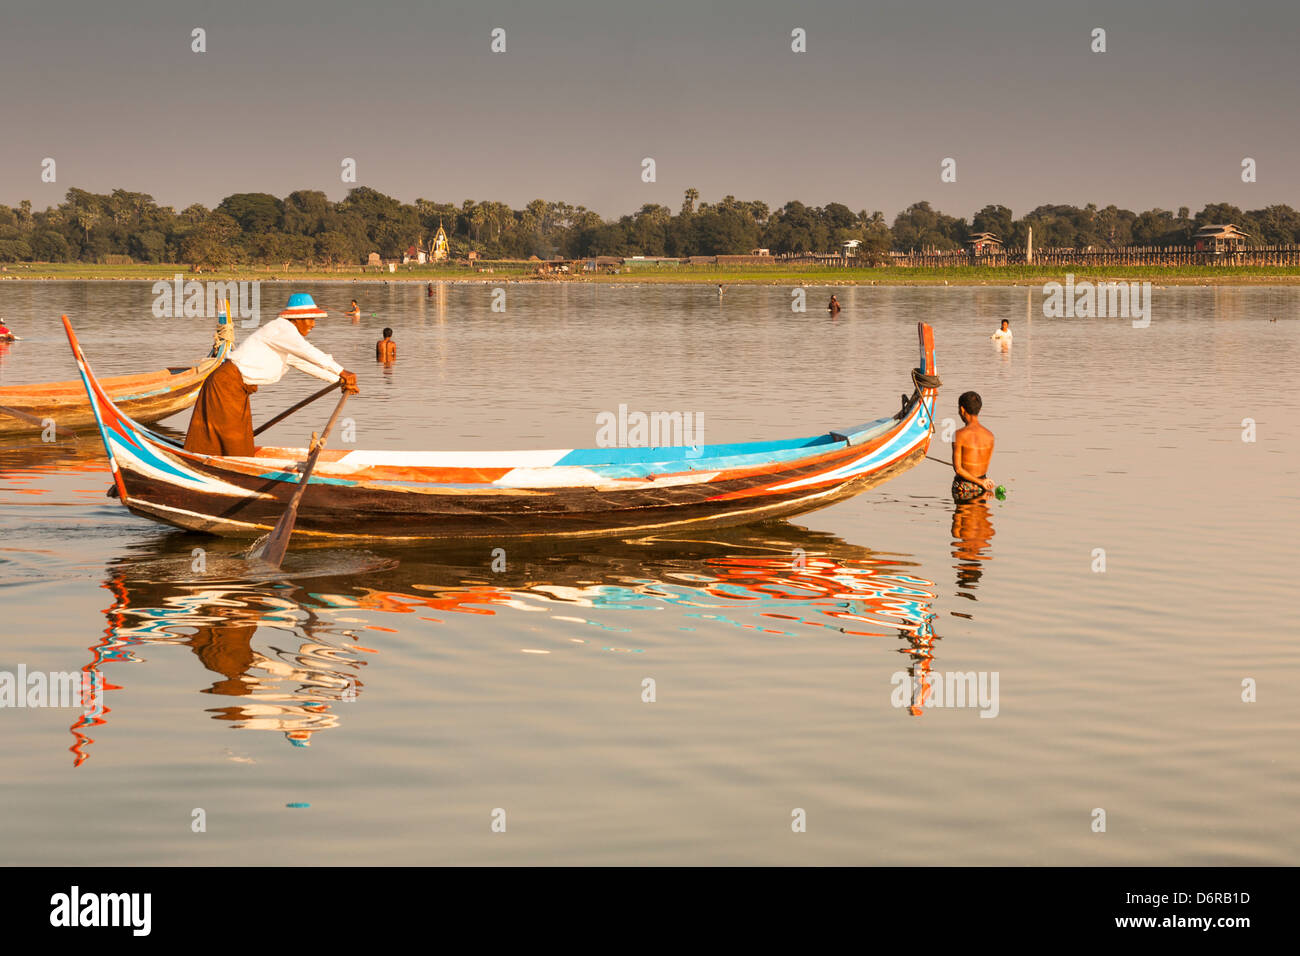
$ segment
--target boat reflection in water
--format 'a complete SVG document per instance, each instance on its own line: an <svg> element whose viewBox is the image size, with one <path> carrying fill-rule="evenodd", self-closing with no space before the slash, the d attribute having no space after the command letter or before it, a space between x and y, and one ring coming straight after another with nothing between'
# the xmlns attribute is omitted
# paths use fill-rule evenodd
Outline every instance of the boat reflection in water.
<svg viewBox="0 0 1300 956"><path fill-rule="evenodd" d="M113 596L104 633L84 670L103 674L108 700L121 700L126 669L108 665L144 662L147 648L164 645L188 648L215 677L202 692L231 700L208 711L237 729L281 731L294 745L307 746L314 734L337 726L345 704L365 698L364 668L381 660L383 635L450 623L473 628L480 617L549 610L553 619L627 631L651 622L637 612L673 609L686 623L703 627L732 626L768 636L804 637L828 634L902 640L901 652L916 656L918 646L933 646L933 582L917 575L911 556L879 553L783 521L692 536L584 543L581 553L558 546L511 547L507 557L480 545L471 551L390 550L382 554L310 549L289 552L284 572L271 580L239 582L247 571L234 542L178 532L151 542L110 566L104 586ZM92 732L111 720L112 708L104 705L102 717L82 717L72 729L77 764L86 759ZM194 548L205 548L202 574L194 571Z"/></svg>

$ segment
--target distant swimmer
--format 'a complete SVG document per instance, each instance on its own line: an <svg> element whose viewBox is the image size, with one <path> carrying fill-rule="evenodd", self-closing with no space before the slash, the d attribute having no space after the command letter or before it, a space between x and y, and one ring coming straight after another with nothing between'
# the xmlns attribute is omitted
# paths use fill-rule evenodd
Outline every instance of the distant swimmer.
<svg viewBox="0 0 1300 956"><path fill-rule="evenodd" d="M16 340L16 336L5 326L3 322L0 322L0 342L12 342Z"/></svg>
<svg viewBox="0 0 1300 956"><path fill-rule="evenodd" d="M433 297L435 293L434 290L434 286L432 282L427 283L427 297Z"/></svg>
<svg viewBox="0 0 1300 956"><path fill-rule="evenodd" d="M1009 347L1012 343L1013 336L1009 328L1009 321L1005 319L1001 321L1001 328L990 336L991 340L1004 348Z"/></svg>
<svg viewBox="0 0 1300 956"><path fill-rule="evenodd" d="M351 309L345 313L346 315L354 320L359 320L361 314L357 300L353 299L351 302Z"/></svg>
<svg viewBox="0 0 1300 956"><path fill-rule="evenodd" d="M980 499L996 488L995 483L986 476L994 449L994 435L979 422L978 416L982 408L982 400L979 394L973 391L966 391L958 398L959 414L965 426L954 434L952 463L955 474L951 489L954 501L961 503Z"/></svg>
<svg viewBox="0 0 1300 956"><path fill-rule="evenodd" d="M836 296L833 293L827 307L828 312L833 316L838 314L841 310L841 306Z"/></svg>
<svg viewBox="0 0 1300 956"><path fill-rule="evenodd" d="M383 330L382 337L376 344L376 360L387 364L395 361L396 355L396 345L392 338L393 330L387 327Z"/></svg>
<svg viewBox="0 0 1300 956"><path fill-rule="evenodd" d="M720 283L717 287L717 293L719 298L722 298L724 294L724 288Z"/></svg>

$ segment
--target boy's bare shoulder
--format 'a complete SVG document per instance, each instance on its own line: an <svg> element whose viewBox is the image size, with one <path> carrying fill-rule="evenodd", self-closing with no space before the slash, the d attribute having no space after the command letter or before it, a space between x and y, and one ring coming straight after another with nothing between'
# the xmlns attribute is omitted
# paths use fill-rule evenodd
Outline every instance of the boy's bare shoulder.
<svg viewBox="0 0 1300 956"><path fill-rule="evenodd" d="M993 441L993 433L981 424L969 424L954 432L953 443L978 445Z"/></svg>

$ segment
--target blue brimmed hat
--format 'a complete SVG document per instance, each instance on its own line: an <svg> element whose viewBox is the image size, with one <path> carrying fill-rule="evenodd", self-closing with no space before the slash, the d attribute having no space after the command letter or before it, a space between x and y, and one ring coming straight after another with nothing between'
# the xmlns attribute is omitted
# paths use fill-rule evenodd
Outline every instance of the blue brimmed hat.
<svg viewBox="0 0 1300 956"><path fill-rule="evenodd" d="M310 294L300 293L294 293L290 297L284 310L280 312L278 317L289 319L318 319L326 317L327 313L319 308Z"/></svg>

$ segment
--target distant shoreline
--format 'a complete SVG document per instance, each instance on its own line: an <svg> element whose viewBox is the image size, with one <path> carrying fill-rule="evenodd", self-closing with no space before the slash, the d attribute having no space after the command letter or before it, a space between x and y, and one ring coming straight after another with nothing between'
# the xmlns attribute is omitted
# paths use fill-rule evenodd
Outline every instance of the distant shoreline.
<svg viewBox="0 0 1300 956"><path fill-rule="evenodd" d="M1080 279L1150 283L1158 285L1287 285L1300 282L1300 266L1248 266L1234 267L1192 266L1149 267L1039 266L917 268L907 267L858 268L778 266L720 268L705 266L644 268L616 273L538 274L536 263L509 263L484 273L463 267L400 266L396 272L361 271L244 269L195 273L180 265L97 265L81 263L37 264L9 263L0 272L0 282L79 281L173 281L178 274L186 281L257 281L290 284L298 282L449 284L500 284L504 283L648 285L688 284L734 286L738 285L813 286L1033 286L1063 279L1068 273Z"/></svg>

